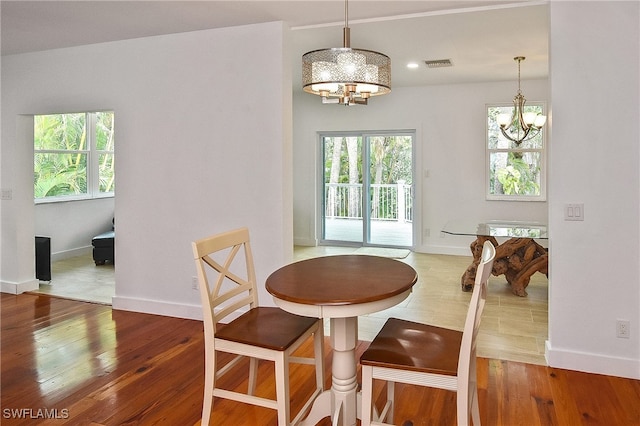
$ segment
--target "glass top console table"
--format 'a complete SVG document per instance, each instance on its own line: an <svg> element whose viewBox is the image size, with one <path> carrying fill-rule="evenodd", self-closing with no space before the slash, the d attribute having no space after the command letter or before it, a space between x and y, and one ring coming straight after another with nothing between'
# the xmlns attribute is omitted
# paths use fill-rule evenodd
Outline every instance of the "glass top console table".
<svg viewBox="0 0 640 426"><path fill-rule="evenodd" d="M533 274L539 272L548 276L548 250L535 241L536 239L547 240L548 236L546 224L534 222L487 221L483 222L471 222L453 221L447 223L441 231L446 234L476 237L470 246L473 257L473 261L462 276L461 285L463 291L469 291L473 288L477 266L479 262L484 241L490 240L496 248L496 254L492 273L496 276L504 274L514 294L523 297L527 295L526 289ZM503 243L499 244L497 238L507 238Z"/></svg>

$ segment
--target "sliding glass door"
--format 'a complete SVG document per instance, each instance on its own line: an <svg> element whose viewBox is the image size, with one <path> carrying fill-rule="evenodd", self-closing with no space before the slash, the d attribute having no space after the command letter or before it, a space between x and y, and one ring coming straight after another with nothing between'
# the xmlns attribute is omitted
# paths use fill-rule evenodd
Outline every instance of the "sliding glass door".
<svg viewBox="0 0 640 426"><path fill-rule="evenodd" d="M412 247L413 243L413 132L390 132L362 133L343 132L339 133L325 133L320 136L322 155L322 214L322 244L335 244L394 247Z"/></svg>

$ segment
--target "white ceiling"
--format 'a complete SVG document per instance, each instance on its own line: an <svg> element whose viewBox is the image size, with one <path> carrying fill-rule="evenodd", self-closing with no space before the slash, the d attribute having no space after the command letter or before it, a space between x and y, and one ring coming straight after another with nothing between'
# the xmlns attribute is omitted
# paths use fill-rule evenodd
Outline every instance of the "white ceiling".
<svg viewBox="0 0 640 426"><path fill-rule="evenodd" d="M517 79L517 65L513 60L514 56L527 56L522 65L522 79L546 78L548 71L548 7L546 1L480 1L438 1L432 0L410 1L385 1L351 0L348 4L349 23L352 47L376 50L392 58L392 87L511 80ZM345 19L345 2L332 0L312 1L125 1L4 1L0 2L1 55L7 55L157 35L283 20L291 27L294 64L294 84L299 87L300 77L299 58L307 51L323 48L342 46L342 30ZM424 59L451 59L454 67L429 69L423 64ZM421 66L413 71L405 68L408 61L420 62Z"/></svg>

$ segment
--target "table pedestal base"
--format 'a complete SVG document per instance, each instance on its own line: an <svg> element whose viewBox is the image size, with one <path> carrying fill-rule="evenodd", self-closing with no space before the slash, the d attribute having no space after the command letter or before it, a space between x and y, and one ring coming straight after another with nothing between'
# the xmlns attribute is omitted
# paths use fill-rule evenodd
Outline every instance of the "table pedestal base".
<svg viewBox="0 0 640 426"><path fill-rule="evenodd" d="M347 318L330 318L330 324L331 344L333 348L332 375L332 388L320 394L314 402L309 414L299 425L304 426L316 425L321 419L331 416L333 426L356 426L356 418L360 418L360 403L357 391L358 384L356 372L357 364L355 356L355 350L357 339L357 317L349 317Z"/></svg>
<svg viewBox="0 0 640 426"><path fill-rule="evenodd" d="M474 285L476 272L480 259L483 243L489 239L496 248L496 254L492 274L496 276L504 274L515 295L523 297L527 295L526 288L529 284L530 278L535 272L540 272L548 276L548 253L546 249L530 238L512 238L502 244L498 244L497 240L491 236L479 236L470 246L473 257L473 261L462 276L461 285L463 291L471 291Z"/></svg>

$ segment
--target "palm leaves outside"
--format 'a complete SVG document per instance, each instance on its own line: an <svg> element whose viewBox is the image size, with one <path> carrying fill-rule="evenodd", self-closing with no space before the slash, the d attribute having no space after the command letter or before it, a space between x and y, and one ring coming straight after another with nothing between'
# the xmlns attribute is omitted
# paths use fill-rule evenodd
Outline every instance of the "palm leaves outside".
<svg viewBox="0 0 640 426"><path fill-rule="evenodd" d="M94 151L99 157L99 192L112 192L114 188L114 163L113 155L114 141L113 112L105 113L84 113L41 115L34 117L34 198L58 197L67 195L88 194L88 165L91 149L88 142L93 139L96 146ZM89 120L93 119L90 114L95 114L95 133L88 136Z"/></svg>

